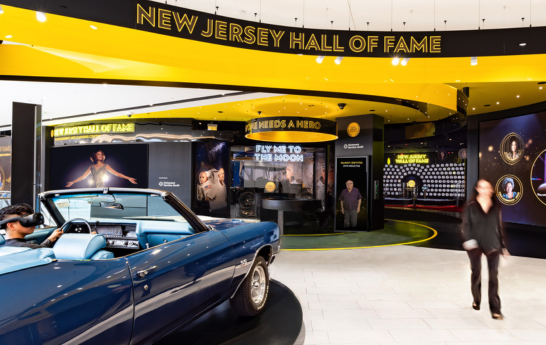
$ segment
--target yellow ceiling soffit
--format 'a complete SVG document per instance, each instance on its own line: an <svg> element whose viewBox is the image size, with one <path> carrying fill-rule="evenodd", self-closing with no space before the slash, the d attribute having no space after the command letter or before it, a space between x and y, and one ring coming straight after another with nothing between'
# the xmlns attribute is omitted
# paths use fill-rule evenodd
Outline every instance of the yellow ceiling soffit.
<svg viewBox="0 0 546 345"><path fill-rule="evenodd" d="M158 111L154 111L153 107L135 111L131 119L192 118L207 121L247 121L251 119L275 116L300 116L333 120L337 118L342 117L374 113L382 116L394 123L407 122L407 118L417 121L424 121L428 118L417 110L392 104L337 98L292 95L258 98L250 100L228 102L201 106ZM106 120L118 120L126 118L125 116L116 116L102 119ZM338 103L346 103L344 109L339 108ZM441 118L445 117L449 113L445 113ZM439 119L433 116L434 120Z"/></svg>
<svg viewBox="0 0 546 345"><path fill-rule="evenodd" d="M9 60L8 64L2 63L0 74L10 75L76 78L92 78L175 82L298 90L336 92L391 97L428 102L455 110L455 101L452 86L423 82L421 78L413 79L411 85L394 83L390 80L383 80L384 75L373 64L385 64L389 59L365 59L370 66L361 66L361 59L346 59L342 65L326 64L318 65L311 56L264 52L218 45L194 41L48 14L46 23L35 20L35 12L12 7L5 6L0 22L0 37L11 35L13 41L34 46L45 52L55 53L59 57L74 61L68 52L78 53L78 63L87 66L106 65L103 59L116 59L140 63L140 66L106 70L91 67L88 73L69 73L60 62L57 66L48 66L44 62L31 74L26 72L20 61L26 59L17 57L11 59L3 54L22 54L21 50L6 52L2 46L2 61ZM50 68L49 74L40 71ZM97 26L97 30L90 29L90 25ZM82 59L82 54L88 54L87 58ZM67 53L61 55L60 50ZM56 72L53 67L58 67Z"/></svg>
<svg viewBox="0 0 546 345"><path fill-rule="evenodd" d="M546 55L529 55L494 57L479 57L477 66L470 66L470 58L412 58L407 66L393 66L388 58L345 58L341 65L333 64L334 57L326 57L321 64L316 64L314 56L301 56L236 48L183 39L76 19L48 14L46 23L37 22L34 11L4 6L4 13L0 15L0 37L13 36L10 40L35 46L62 59L55 63L50 59L43 61L32 60L35 66L23 65L20 60L30 60L28 51L6 49L7 46L0 46L0 74L9 75L80 78L111 79L157 82L173 82L296 90L333 92L391 97L425 102L456 110L456 89L444 83L510 82L534 80L546 80ZM76 63L87 69L82 69L70 64L66 67L67 62ZM90 25L97 26L97 30L90 29ZM77 57L71 57L69 53L75 53Z"/></svg>
<svg viewBox="0 0 546 345"><path fill-rule="evenodd" d="M336 135L320 133L302 132L293 132L273 131L271 132L252 133L246 135L246 138L259 141L276 142L288 142L299 143L322 142L335 140L338 138Z"/></svg>
<svg viewBox="0 0 546 345"><path fill-rule="evenodd" d="M343 93L349 93L355 95L367 95L412 100L434 104L456 111L456 89L448 85L442 84L406 84L389 82L385 83L330 83L326 78L314 84L303 82L292 81L292 85L298 84L297 87L289 87L293 74L289 73L276 79L255 77L248 75L245 83L241 79L241 73L234 72L230 74L219 71L210 71L196 70L191 66L182 68L100 56L93 57L87 54L70 52L37 46L33 47L14 45L0 45L0 75L65 78L101 79L157 82L190 83L216 85L228 85L238 87L253 87L283 89L309 91Z"/></svg>

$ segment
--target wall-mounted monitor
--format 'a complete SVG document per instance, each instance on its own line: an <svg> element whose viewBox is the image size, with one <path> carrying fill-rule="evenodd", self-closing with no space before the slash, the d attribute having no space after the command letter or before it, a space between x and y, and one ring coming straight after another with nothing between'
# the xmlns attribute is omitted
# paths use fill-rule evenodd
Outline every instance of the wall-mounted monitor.
<svg viewBox="0 0 546 345"><path fill-rule="evenodd" d="M100 188L107 187L138 188L148 188L148 144L125 144L123 145L87 145L53 148L51 152L50 169L50 189Z"/></svg>

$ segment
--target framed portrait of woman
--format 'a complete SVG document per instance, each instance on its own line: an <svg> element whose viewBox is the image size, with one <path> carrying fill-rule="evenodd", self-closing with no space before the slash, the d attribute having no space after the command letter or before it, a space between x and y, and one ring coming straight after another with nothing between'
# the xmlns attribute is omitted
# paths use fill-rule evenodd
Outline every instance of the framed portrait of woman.
<svg viewBox="0 0 546 345"><path fill-rule="evenodd" d="M519 162L522 158L524 154L524 142L522 137L516 133L510 133L505 136L501 143L499 151L502 159L508 164L513 165Z"/></svg>

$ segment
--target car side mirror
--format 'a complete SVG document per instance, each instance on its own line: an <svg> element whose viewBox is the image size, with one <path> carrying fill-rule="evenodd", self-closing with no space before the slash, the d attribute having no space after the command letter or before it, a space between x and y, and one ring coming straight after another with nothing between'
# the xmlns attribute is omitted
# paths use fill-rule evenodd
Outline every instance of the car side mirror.
<svg viewBox="0 0 546 345"><path fill-rule="evenodd" d="M105 208L119 210L124 210L124 208L122 204L113 202L109 202L101 201L100 203L100 207Z"/></svg>

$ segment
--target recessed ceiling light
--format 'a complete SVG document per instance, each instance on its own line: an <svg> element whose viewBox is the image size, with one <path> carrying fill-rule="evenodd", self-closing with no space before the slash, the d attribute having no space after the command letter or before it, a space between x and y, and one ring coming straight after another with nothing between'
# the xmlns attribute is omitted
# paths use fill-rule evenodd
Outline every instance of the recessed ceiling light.
<svg viewBox="0 0 546 345"><path fill-rule="evenodd" d="M517 95L517 99L518 98L521 96Z"/></svg>
<svg viewBox="0 0 546 345"><path fill-rule="evenodd" d="M456 82L460 82L460 80L456 80Z"/></svg>
<svg viewBox="0 0 546 345"><path fill-rule="evenodd" d="M44 12L37 11L36 14L37 20L41 22L45 22L47 20L46 15Z"/></svg>
<svg viewBox="0 0 546 345"><path fill-rule="evenodd" d="M475 108L472 108L472 110L475 110Z"/></svg>
<svg viewBox="0 0 546 345"><path fill-rule="evenodd" d="M12 38L14 36L10 35L6 35L5 38L8 39Z"/></svg>
<svg viewBox="0 0 546 345"><path fill-rule="evenodd" d="M538 88L540 89L541 91L543 87L542 86Z"/></svg>
<svg viewBox="0 0 546 345"><path fill-rule="evenodd" d="M97 27L92 25L90 25L90 28L94 30L97 30Z"/></svg>
<svg viewBox="0 0 546 345"><path fill-rule="evenodd" d="M496 102L497 106L500 102Z"/></svg>
<svg viewBox="0 0 546 345"><path fill-rule="evenodd" d="M526 43L520 43L519 46L526 46Z"/></svg>

